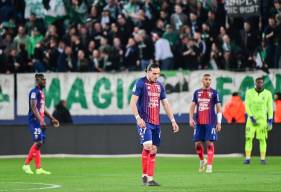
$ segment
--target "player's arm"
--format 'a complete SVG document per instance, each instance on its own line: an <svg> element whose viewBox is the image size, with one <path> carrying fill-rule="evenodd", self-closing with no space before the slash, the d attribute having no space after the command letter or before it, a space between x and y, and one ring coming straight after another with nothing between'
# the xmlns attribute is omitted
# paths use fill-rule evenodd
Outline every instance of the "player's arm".
<svg viewBox="0 0 281 192"><path fill-rule="evenodd" d="M190 106L189 113L189 124L191 128L194 128L196 123L195 123L194 119L193 119L196 106L196 103L194 102L192 102Z"/></svg>
<svg viewBox="0 0 281 192"><path fill-rule="evenodd" d="M251 103L252 96L251 95L249 89L246 93L245 104L247 116L248 116L254 125L257 123L255 118L254 117L253 113L250 107Z"/></svg>
<svg viewBox="0 0 281 192"><path fill-rule="evenodd" d="M170 107L170 103L169 103L167 98L166 98L162 100L161 101L161 102L165 111L169 118L172 124L173 130L174 132L178 132L179 130L179 128L174 117L171 106Z"/></svg>
<svg viewBox="0 0 281 192"><path fill-rule="evenodd" d="M248 92L247 90L245 100L246 112L249 117L252 116L253 116L253 114L250 108L251 98L249 90Z"/></svg>
<svg viewBox="0 0 281 192"><path fill-rule="evenodd" d="M141 117L140 116L138 112L137 105L137 103L139 96L133 94L130 101L130 107L131 111L133 114L136 120L139 127L144 128L146 127L145 123Z"/></svg>
<svg viewBox="0 0 281 192"><path fill-rule="evenodd" d="M44 115L45 115L50 119L53 126L55 127L59 127L59 121L55 118L47 111L46 107L45 106Z"/></svg>
<svg viewBox="0 0 281 192"><path fill-rule="evenodd" d="M222 115L222 108L221 103L217 103L216 105L217 117L217 121L216 130L219 132L221 129Z"/></svg>
<svg viewBox="0 0 281 192"><path fill-rule="evenodd" d="M268 114L267 112L268 120L268 130L270 131L272 129L273 119L273 104L272 95L270 91L269 94L267 102L267 110Z"/></svg>

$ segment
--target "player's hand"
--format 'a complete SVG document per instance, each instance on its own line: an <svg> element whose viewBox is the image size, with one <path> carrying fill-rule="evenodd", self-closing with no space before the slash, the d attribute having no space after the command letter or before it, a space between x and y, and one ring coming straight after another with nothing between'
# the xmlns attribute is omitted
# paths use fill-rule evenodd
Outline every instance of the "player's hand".
<svg viewBox="0 0 281 192"><path fill-rule="evenodd" d="M53 127L58 128L59 126L60 125L58 120L54 118L54 119L51 120L51 122L53 126Z"/></svg>
<svg viewBox="0 0 281 192"><path fill-rule="evenodd" d="M253 116L250 116L250 119L253 124L253 125L257 125L257 122Z"/></svg>
<svg viewBox="0 0 281 192"><path fill-rule="evenodd" d="M194 128L196 124L193 118L190 118L189 123L190 127L193 128Z"/></svg>
<svg viewBox="0 0 281 192"><path fill-rule="evenodd" d="M137 125L141 128L145 128L146 126L146 125L143 119L141 118L137 118Z"/></svg>
<svg viewBox="0 0 281 192"><path fill-rule="evenodd" d="M216 131L219 132L221 131L221 123L217 123L216 127Z"/></svg>
<svg viewBox="0 0 281 192"><path fill-rule="evenodd" d="M268 131L271 131L273 126L273 120L272 119L268 119Z"/></svg>
<svg viewBox="0 0 281 192"><path fill-rule="evenodd" d="M179 128L178 124L174 121L172 123L173 132L175 133L179 132Z"/></svg>

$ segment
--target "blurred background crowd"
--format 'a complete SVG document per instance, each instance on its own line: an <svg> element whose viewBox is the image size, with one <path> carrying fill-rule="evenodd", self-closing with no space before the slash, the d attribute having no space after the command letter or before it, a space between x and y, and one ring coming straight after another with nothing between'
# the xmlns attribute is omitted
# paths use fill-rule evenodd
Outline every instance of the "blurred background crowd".
<svg viewBox="0 0 281 192"><path fill-rule="evenodd" d="M143 70L151 62L158 62L163 70L170 70L185 69L189 70L208 69L223 69L237 71L246 71L260 69L266 71L270 68L281 68L281 0L260 0L259 16L228 17L224 0L85 0L0 0L0 73L43 72L102 72L125 71L136 71Z"/></svg>

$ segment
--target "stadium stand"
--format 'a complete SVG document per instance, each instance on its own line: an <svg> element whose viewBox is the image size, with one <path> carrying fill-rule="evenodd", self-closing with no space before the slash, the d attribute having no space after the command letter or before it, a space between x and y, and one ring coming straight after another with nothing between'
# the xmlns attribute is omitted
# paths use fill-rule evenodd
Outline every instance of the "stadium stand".
<svg viewBox="0 0 281 192"><path fill-rule="evenodd" d="M261 69L266 71L270 68L281 68L281 0L260 1L260 16L229 17L226 11L224 0L209 1L205 0L165 0L161 1L153 0L128 0L124 1L116 0L45 0L41 1L25 0L1 0L0 5L0 73L45 72L89 72L136 71L144 69L149 63L158 59L160 54L154 54L154 45L159 45L163 38L168 41L172 52L168 59L160 60L160 64L165 68L174 70L180 68L189 70L208 69L221 69L241 71ZM155 34L159 38L154 38Z"/></svg>

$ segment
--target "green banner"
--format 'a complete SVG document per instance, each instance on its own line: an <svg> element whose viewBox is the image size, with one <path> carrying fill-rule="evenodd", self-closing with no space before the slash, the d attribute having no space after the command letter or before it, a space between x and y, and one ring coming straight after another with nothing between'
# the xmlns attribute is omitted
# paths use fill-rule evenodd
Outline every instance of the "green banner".
<svg viewBox="0 0 281 192"><path fill-rule="evenodd" d="M67 105L73 115L124 115L131 114L129 107L129 103L132 89L136 80L141 77L145 76L145 72L137 72L133 73L116 73L112 74L106 73L46 73L47 82L47 86L45 90L46 98L46 107L52 112L56 104L63 99L67 101ZM201 87L201 78L204 73L210 73L212 76L212 87L219 91L223 103L229 99L232 93L238 91L244 100L246 90L250 88L254 87L254 81L256 77L264 76L265 82L265 87L273 93L276 91L281 91L281 70L273 71L268 75L262 72L251 72L238 73L226 71L198 71L189 73L184 71L178 71L162 72L159 81L163 83L166 89L168 98L175 114L187 113L195 90ZM18 95L20 95L17 100L17 109L18 115L26 115L28 110L28 93L34 86L34 75L30 74L18 74L17 77L18 86L17 87Z"/></svg>
<svg viewBox="0 0 281 192"><path fill-rule="evenodd" d="M0 119L3 120L10 120L14 119L14 76L12 75L5 75L1 74L0 77Z"/></svg>

